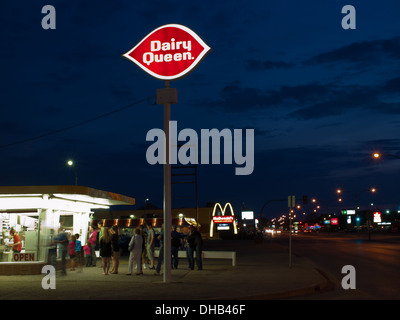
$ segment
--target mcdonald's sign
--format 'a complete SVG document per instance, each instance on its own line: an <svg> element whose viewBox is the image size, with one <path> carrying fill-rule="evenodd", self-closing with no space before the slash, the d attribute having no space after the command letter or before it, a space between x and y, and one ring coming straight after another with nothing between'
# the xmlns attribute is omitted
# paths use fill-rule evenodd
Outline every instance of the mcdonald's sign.
<svg viewBox="0 0 400 320"><path fill-rule="evenodd" d="M234 221L234 216L213 216L212 220L213 220L214 223L233 223Z"/></svg>
<svg viewBox="0 0 400 320"><path fill-rule="evenodd" d="M220 203L216 203L214 206L210 225L210 237L213 237L213 233L215 225L216 224L232 224L233 228L234 234L237 234L237 226L236 224L234 211L232 206L230 203L226 203L223 209ZM215 214L216 214L218 208L220 209L221 215L216 216ZM230 209L230 215L226 215L228 206Z"/></svg>

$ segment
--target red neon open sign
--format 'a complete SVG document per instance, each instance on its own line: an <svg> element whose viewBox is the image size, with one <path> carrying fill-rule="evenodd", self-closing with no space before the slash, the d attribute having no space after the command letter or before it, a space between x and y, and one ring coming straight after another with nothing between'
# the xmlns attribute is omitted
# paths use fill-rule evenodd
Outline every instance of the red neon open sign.
<svg viewBox="0 0 400 320"><path fill-rule="evenodd" d="M14 253L13 256L13 260L16 261L35 261L35 254L33 253Z"/></svg>

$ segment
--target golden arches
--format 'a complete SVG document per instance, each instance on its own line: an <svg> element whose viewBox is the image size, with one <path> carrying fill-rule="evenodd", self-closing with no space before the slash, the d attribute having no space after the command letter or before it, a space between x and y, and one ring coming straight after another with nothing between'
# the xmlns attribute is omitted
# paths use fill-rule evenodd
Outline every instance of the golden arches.
<svg viewBox="0 0 400 320"><path fill-rule="evenodd" d="M216 203L214 206L214 207L211 219L210 228L210 237L213 237L213 232L214 224L213 217L215 216L216 210L219 206L222 216L225 216L225 213L228 206L230 207L231 214L234 218L235 216L234 211L232 206L229 202L225 204L224 208L223 209L220 203ZM237 228L235 218L232 223L233 223L234 229L234 233L237 234Z"/></svg>

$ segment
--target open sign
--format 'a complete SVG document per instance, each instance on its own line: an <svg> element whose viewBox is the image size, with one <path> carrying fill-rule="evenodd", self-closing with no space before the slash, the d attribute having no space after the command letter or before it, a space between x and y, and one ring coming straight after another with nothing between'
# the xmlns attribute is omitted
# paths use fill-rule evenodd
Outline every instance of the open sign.
<svg viewBox="0 0 400 320"><path fill-rule="evenodd" d="M35 261L35 253L14 253L13 256L13 261L17 262L24 261L22 262L31 261Z"/></svg>

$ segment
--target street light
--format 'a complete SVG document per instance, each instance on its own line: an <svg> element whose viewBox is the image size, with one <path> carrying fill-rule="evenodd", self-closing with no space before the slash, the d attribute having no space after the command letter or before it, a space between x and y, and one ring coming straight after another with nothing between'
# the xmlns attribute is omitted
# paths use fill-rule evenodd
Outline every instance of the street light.
<svg viewBox="0 0 400 320"><path fill-rule="evenodd" d="M354 193L353 196L354 194L356 205L355 211L356 217L357 215L356 221L360 221L358 216L357 211L359 209L358 202L358 193ZM362 190L363 192L366 191L371 191L369 192L374 193L376 192L376 188L372 187L371 188ZM368 218L368 223L369 237L369 241L370 239L370 229L369 224L370 222ZM337 194L341 194L342 192L342 190L341 189L337 189L336 192ZM339 198L338 202L342 202L342 198ZM370 205L373 206L373 204Z"/></svg>
<svg viewBox="0 0 400 320"><path fill-rule="evenodd" d="M378 152L374 152L376 153L373 153L373 157L376 159L378 159L384 157L390 157L398 159L400 159L400 156L395 155L391 154L383 154Z"/></svg>
<svg viewBox="0 0 400 320"><path fill-rule="evenodd" d="M363 190L364 191L369 191L373 193L377 192L376 191L376 188L372 187L371 188ZM336 193L341 194L342 192L342 190L341 189L337 189L336 192Z"/></svg>
<svg viewBox="0 0 400 320"><path fill-rule="evenodd" d="M143 201L145 202L144 209L144 218L146 218L147 203L149 200L149 198L147 198Z"/></svg>
<svg viewBox="0 0 400 320"><path fill-rule="evenodd" d="M356 212L359 208L358 203L358 196L359 192L355 192L357 193L353 193L354 198L355 196L356 208ZM372 187L371 188L362 190L362 192L367 191L371 191L369 192L374 193L376 192L376 188ZM342 194L342 190L341 189L337 189L336 192L339 196L339 194L341 195ZM337 201L342 202L343 200L343 198L341 197L337 199L339 200Z"/></svg>
<svg viewBox="0 0 400 320"><path fill-rule="evenodd" d="M76 166L72 160L68 160L67 163L68 166L73 167L74 167L75 179L75 185L79 185L78 184L77 169Z"/></svg>

